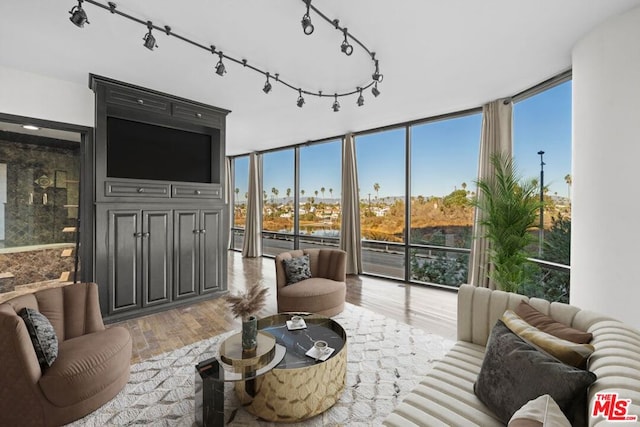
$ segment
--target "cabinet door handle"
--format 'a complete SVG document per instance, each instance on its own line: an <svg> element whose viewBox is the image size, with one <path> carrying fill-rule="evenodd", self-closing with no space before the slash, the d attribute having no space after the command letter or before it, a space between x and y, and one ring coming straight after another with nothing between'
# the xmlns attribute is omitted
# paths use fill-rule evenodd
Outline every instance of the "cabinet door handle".
<svg viewBox="0 0 640 427"><path fill-rule="evenodd" d="M143 99L139 99L137 100L138 104L142 104L140 105L144 104L144 100Z"/></svg>
<svg viewBox="0 0 640 427"><path fill-rule="evenodd" d="M144 234L140 232L136 232L135 234L134 232L134 237L142 237L143 235Z"/></svg>
<svg viewBox="0 0 640 427"><path fill-rule="evenodd" d="M202 118L202 113L197 113L194 115L198 118Z"/></svg>
<svg viewBox="0 0 640 427"><path fill-rule="evenodd" d="M193 230L194 235L195 234L199 234L200 232L200 230L196 229L197 230Z"/></svg>
<svg viewBox="0 0 640 427"><path fill-rule="evenodd" d="M206 233L206 229L203 229L199 230L200 233L205 234Z"/></svg>
<svg viewBox="0 0 640 427"><path fill-rule="evenodd" d="M195 189L194 194L199 195L201 194L201 190L196 190Z"/></svg>
<svg viewBox="0 0 640 427"><path fill-rule="evenodd" d="M142 232L142 237L145 238L149 237L150 233L148 232L144 232L143 234Z"/></svg>
<svg viewBox="0 0 640 427"><path fill-rule="evenodd" d="M144 193L145 189L144 191L144 188L141 187L137 189L137 192L140 193Z"/></svg>

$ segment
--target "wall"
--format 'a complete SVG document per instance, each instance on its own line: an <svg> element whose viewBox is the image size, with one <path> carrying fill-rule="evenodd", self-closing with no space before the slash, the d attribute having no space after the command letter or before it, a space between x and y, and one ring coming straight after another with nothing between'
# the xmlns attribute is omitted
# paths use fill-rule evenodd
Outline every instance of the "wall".
<svg viewBox="0 0 640 427"><path fill-rule="evenodd" d="M640 258L640 230L639 226L640 200L636 191L640 166L640 42L640 7L610 20L593 30L574 47L573 54L573 192L571 303L587 309L597 310L640 328L640 273L637 269Z"/></svg>
<svg viewBox="0 0 640 427"><path fill-rule="evenodd" d="M81 85L0 66L0 113L4 113L92 127L94 126L94 94L88 86L88 75L86 79L87 84Z"/></svg>

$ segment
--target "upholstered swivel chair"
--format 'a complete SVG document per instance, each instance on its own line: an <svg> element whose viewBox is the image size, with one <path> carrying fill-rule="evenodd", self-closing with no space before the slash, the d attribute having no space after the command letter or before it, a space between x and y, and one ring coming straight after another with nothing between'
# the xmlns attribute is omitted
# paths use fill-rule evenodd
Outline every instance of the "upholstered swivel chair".
<svg viewBox="0 0 640 427"><path fill-rule="evenodd" d="M131 336L126 328L116 327L105 329L98 304L98 289L96 283L77 283L17 297L0 305L0 426L59 426L78 419L92 412L113 398L128 382L132 345ZM36 310L47 318L53 327L58 341L58 356L48 368L42 370L24 320L17 314L25 307Z"/></svg>
<svg viewBox="0 0 640 427"><path fill-rule="evenodd" d="M343 311L346 297L346 252L336 249L304 249L282 253L275 257L275 261L277 285L277 303L279 312L310 312L330 317ZM304 256L308 254L310 262L311 277L292 284L287 284L287 277L283 260Z"/></svg>

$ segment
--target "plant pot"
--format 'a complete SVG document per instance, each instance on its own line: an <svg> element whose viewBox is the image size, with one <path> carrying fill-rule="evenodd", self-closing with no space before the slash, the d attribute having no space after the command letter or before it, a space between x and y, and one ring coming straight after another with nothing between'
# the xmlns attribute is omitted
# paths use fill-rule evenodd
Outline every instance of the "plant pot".
<svg viewBox="0 0 640 427"><path fill-rule="evenodd" d="M252 315L244 319L242 325L242 347L243 351L252 351L256 349L257 343L257 317Z"/></svg>

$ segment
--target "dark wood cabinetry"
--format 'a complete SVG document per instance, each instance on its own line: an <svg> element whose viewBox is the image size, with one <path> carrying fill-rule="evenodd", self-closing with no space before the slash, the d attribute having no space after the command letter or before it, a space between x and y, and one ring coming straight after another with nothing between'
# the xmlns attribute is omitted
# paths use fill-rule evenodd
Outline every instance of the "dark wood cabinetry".
<svg viewBox="0 0 640 427"><path fill-rule="evenodd" d="M226 269L228 230L228 208L224 200L224 152L225 118L228 111L93 75L89 82L96 94L95 188L96 192L95 279L99 286L102 312L105 318L115 320L169 307L173 305L222 294L226 289ZM136 123L142 123L141 129L152 129L164 143L172 147L169 152L155 153L138 150L140 167L155 172L153 159L170 160L174 149L189 150L191 146L178 139L174 142L164 140L163 129L170 135L193 137L194 146L210 155L210 163L200 164L205 172L188 181L152 178L147 180L143 174L126 175L126 168L137 167L137 163L128 162L115 168L107 163L120 159L109 153L109 123L123 123L135 130ZM153 152L155 140L144 134L144 147ZM174 167L189 167L189 155L182 156L183 162ZM176 176L175 171L171 162L166 176ZM129 138L129 134L120 128L119 137ZM109 176L108 171L117 171L120 175ZM132 144L136 143L135 131L131 135ZM114 117L121 122L108 122ZM121 142L120 150L128 145Z"/></svg>
<svg viewBox="0 0 640 427"><path fill-rule="evenodd" d="M174 262L175 269L174 282L174 298L177 299L216 291L221 289L221 275L220 250L225 243L221 241L223 222L223 211L219 210L174 210L175 232L174 236L176 248Z"/></svg>

